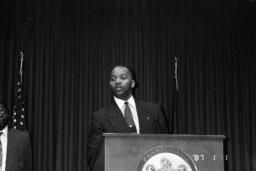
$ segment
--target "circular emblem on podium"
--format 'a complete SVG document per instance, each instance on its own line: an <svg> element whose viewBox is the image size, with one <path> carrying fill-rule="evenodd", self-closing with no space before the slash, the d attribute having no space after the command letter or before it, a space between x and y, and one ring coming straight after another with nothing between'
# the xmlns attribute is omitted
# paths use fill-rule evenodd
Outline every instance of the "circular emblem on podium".
<svg viewBox="0 0 256 171"><path fill-rule="evenodd" d="M193 161L190 157L189 155L177 148L169 146L159 146L149 150L142 158L138 165L137 170L138 171L197 171L196 165L195 165Z"/></svg>

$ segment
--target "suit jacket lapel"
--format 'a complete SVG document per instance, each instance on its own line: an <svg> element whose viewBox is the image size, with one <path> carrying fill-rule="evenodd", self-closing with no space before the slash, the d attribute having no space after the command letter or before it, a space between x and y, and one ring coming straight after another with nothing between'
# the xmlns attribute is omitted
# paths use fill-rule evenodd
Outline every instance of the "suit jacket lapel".
<svg viewBox="0 0 256 171"><path fill-rule="evenodd" d="M13 135L13 131L9 128L8 130L8 134L7 149L6 164L6 170L10 170L9 169L15 160L14 158L16 157L12 156L18 152L15 151L14 144L18 141L16 140L15 140Z"/></svg>
<svg viewBox="0 0 256 171"><path fill-rule="evenodd" d="M121 111L118 107L116 103L114 101L110 106L109 104L108 111L108 115L107 119L112 126L116 132L121 133L130 133L131 131L126 122Z"/></svg>
<svg viewBox="0 0 256 171"><path fill-rule="evenodd" d="M139 123L140 129L140 133L143 133L144 129L145 116L144 118L144 116L146 112L142 105L141 105L140 101L136 100L135 100L137 112Z"/></svg>
<svg viewBox="0 0 256 171"><path fill-rule="evenodd" d="M153 119L151 115L150 116L150 111L149 113L147 108L145 108L145 106L140 102L142 101L136 100L135 99L136 106L139 122L140 129L140 133L144 133L148 132L148 128L149 130L151 123L152 125L152 119Z"/></svg>

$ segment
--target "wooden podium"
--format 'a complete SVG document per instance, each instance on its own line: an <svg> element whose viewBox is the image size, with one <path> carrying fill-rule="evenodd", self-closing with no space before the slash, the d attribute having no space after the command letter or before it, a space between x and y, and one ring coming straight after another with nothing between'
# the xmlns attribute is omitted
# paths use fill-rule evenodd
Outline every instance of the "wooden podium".
<svg viewBox="0 0 256 171"><path fill-rule="evenodd" d="M224 166L223 141L226 136L220 135L171 135L163 134L159 135L151 134L111 134L107 133L104 134L105 142L105 171L224 171Z"/></svg>

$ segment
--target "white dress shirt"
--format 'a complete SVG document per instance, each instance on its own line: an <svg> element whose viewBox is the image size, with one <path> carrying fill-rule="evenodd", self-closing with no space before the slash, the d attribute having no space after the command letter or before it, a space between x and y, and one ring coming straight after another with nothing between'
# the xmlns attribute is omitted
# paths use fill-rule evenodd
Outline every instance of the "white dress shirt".
<svg viewBox="0 0 256 171"><path fill-rule="evenodd" d="M130 104L128 104L131 110L133 118L136 128L138 135L140 132L140 130L138 116L136 106L135 101L133 96L132 96L126 101ZM121 99L117 98L114 95L114 99L117 105L121 111L124 117L125 106L124 102L127 102Z"/></svg>
<svg viewBox="0 0 256 171"><path fill-rule="evenodd" d="M5 171L6 164L7 148L7 140L8 142L7 138L8 140L7 135L8 131L8 127L7 126L2 130L0 132L2 132L0 139L2 143L2 164L1 171Z"/></svg>

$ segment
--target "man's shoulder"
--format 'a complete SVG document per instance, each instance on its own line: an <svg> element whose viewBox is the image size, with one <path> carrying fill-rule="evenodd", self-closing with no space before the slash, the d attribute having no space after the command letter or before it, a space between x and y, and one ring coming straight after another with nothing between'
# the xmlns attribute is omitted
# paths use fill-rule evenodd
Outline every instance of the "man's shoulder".
<svg viewBox="0 0 256 171"><path fill-rule="evenodd" d="M93 113L96 113L105 112L109 107L109 105L107 105L98 109Z"/></svg>
<svg viewBox="0 0 256 171"><path fill-rule="evenodd" d="M149 107L160 107L161 105L157 103L150 102L138 100L135 100L136 104Z"/></svg>
<svg viewBox="0 0 256 171"><path fill-rule="evenodd" d="M21 137L29 137L29 133L24 131L16 130L18 129L9 128L8 130L8 134L12 136Z"/></svg>
<svg viewBox="0 0 256 171"><path fill-rule="evenodd" d="M162 112L163 112L163 109L161 105L157 103L144 101L136 101L136 104L137 108L142 109L146 111L150 111L153 112L153 111L157 113Z"/></svg>
<svg viewBox="0 0 256 171"><path fill-rule="evenodd" d="M94 115L102 115L107 113L112 109L110 108L118 107L113 104L109 104L99 109L94 112Z"/></svg>

